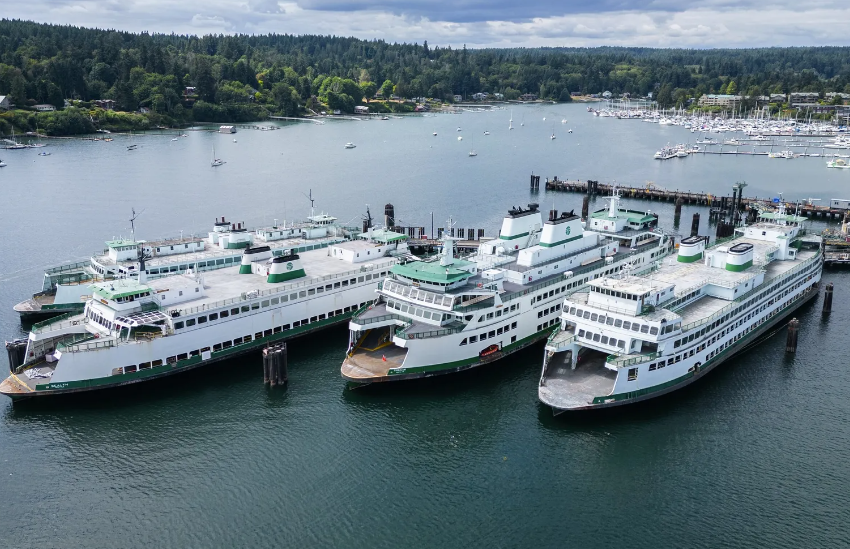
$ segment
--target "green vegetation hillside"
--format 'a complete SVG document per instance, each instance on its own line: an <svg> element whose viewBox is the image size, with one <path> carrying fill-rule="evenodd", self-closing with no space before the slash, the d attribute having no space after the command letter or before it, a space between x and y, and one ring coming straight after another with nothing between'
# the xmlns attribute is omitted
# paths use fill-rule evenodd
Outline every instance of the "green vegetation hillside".
<svg viewBox="0 0 850 549"><path fill-rule="evenodd" d="M795 91L850 92L850 48L831 47L700 50L628 48L452 49L341 37L276 35L195 36L134 33L42 24L0 19L0 95L7 95L19 109L47 103L62 108L66 100L77 100L76 107L52 113L17 111L0 115L0 131L42 128L53 133L77 133L99 127L126 129L196 121L249 121L272 115L298 115L328 108L351 112L356 105L375 96L428 97L451 101L455 93L467 97L478 92L501 93L509 100L531 92L543 99L570 101L571 92L653 94L662 106L675 106L706 93L735 92L752 96ZM131 112L146 111L145 115L105 113L92 101L114 99L116 110ZM370 104L374 111L399 107L396 103Z"/></svg>

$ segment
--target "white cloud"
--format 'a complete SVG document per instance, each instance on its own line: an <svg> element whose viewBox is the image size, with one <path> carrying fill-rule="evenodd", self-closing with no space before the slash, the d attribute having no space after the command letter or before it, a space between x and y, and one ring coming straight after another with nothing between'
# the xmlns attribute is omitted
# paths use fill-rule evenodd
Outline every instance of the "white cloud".
<svg viewBox="0 0 850 549"><path fill-rule="evenodd" d="M427 40L431 45L480 47L553 46L590 46L613 45L661 47L737 47L762 46L850 45L850 6L831 0L817 0L807 3L805 10L787 0L777 0L768 4L756 4L751 1L705 0L693 9L687 3L658 0L626 2L605 2L593 13L595 3L577 3L565 14L555 6L544 5L553 13L532 18L513 18L504 1L495 3L490 18L469 18L469 6L476 6L476 15L485 15L485 2L461 2L458 13L453 12L449 2L437 3L441 10L408 9L412 2L376 0L377 4L364 0L358 4L364 8L346 11L342 3L299 3L294 0L186 0L176 3L165 0L31 0L4 5L4 17L133 31L200 34L209 33L255 33L330 34L368 39L378 38L393 42L420 42ZM621 6L631 6L642 9L614 9ZM329 9L306 9L311 5ZM418 0L417 6L429 4ZM523 5L512 0L509 5Z"/></svg>

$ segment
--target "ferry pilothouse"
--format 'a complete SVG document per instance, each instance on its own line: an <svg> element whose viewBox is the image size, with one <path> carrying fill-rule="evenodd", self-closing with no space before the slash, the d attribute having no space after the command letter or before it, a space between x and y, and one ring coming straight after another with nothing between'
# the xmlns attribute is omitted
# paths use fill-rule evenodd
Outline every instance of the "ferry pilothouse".
<svg viewBox="0 0 850 549"><path fill-rule="evenodd" d="M586 225L576 214L551 211L545 224L536 204L509 210L497 239L482 243L476 253L463 259L454 256L454 238L444 233L442 251L436 261L419 260L395 265L377 289L377 302L351 318L349 349L341 369L343 379L358 384L420 378L464 370L492 362L547 337L558 320L564 297L582 288L596 278L616 273L627 264L638 273L672 251L673 239L656 228L658 218L645 212L621 209L616 191L608 208L593 213Z"/></svg>
<svg viewBox="0 0 850 549"><path fill-rule="evenodd" d="M688 237L680 243L677 255L660 261L651 271L641 276L628 275L608 276L590 282L588 290L565 297L559 327L547 342L539 387L539 400L558 413L623 405L663 395L694 382L774 328L798 308L816 296L823 265L820 236L806 235L803 217L787 214L782 206L778 212L763 212L755 224L735 229L734 238L707 248L705 237Z"/></svg>
<svg viewBox="0 0 850 549"><path fill-rule="evenodd" d="M147 266L142 258L139 276L99 282L89 286L90 295L81 314L67 314L34 325L27 339L8 344L11 375L0 384L0 393L19 399L106 388L135 383L179 373L348 320L353 314L374 299L374 288L401 256L409 256L405 235L371 228L353 240L324 245L302 252L286 248L280 256L268 243L242 248L239 264L203 272L192 264L184 271L150 280L145 277Z"/></svg>
<svg viewBox="0 0 850 549"><path fill-rule="evenodd" d="M146 259L144 274L149 280L190 269L206 271L238 265L243 248L254 245L268 245L277 256L288 250L300 252L344 241L351 230L338 225L335 217L322 213L312 215L302 222L287 222L253 230L247 229L243 222L228 222L225 217L217 218L208 236L183 236L151 241L135 240L135 229L130 239L120 238L106 241L104 249L92 255L88 260L47 269L44 274L41 291L14 307L23 322L32 322L71 312L81 312L90 294L89 287L92 283L139 275L140 269L140 256Z"/></svg>

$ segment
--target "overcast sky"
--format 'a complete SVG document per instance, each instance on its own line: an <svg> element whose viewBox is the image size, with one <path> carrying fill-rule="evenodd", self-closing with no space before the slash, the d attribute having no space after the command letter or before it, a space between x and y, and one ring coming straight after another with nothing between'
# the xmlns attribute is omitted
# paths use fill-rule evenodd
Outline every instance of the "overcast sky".
<svg viewBox="0 0 850 549"><path fill-rule="evenodd" d="M11 0L3 3L2 17L123 30L196 34L219 33L255 33L330 34L368 39L379 38L394 42L419 42L427 39L430 45L479 47L620 45L660 47L736 47L763 46L850 45L850 3L846 0L702 0L696 3L680 0L467 0L240 0Z"/></svg>

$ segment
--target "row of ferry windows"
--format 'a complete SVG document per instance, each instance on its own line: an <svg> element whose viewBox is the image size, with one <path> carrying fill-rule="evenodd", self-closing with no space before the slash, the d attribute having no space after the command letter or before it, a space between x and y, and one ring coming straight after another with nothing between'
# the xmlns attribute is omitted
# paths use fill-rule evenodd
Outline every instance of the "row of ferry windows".
<svg viewBox="0 0 850 549"><path fill-rule="evenodd" d="M434 311L434 312L409 305L405 302L401 302L393 300L387 300L387 308L392 309L415 316L431 320L440 321L448 320L451 315Z"/></svg>
<svg viewBox="0 0 850 549"><path fill-rule="evenodd" d="M491 330L487 332L483 332L478 335L474 335L463 339L460 344L461 346L471 344L501 335L517 328L517 322L513 322L513 323L505 325L494 330ZM511 341L512 342L516 341L514 336Z"/></svg>
<svg viewBox="0 0 850 549"><path fill-rule="evenodd" d="M706 327L686 337L674 342L674 349L704 335L720 325L739 312L745 307L740 307ZM724 335L751 318L756 314L771 306L781 298L786 296L804 283L800 282L778 296L773 300L771 300L732 325L719 333L717 337ZM713 343L715 338L711 339ZM775 314L775 310L771 315Z"/></svg>
<svg viewBox="0 0 850 549"><path fill-rule="evenodd" d="M551 307L544 310L538 311L538 318L541 318L550 314L561 310L561 304L559 303L557 304L556 304Z"/></svg>
<svg viewBox="0 0 850 549"><path fill-rule="evenodd" d="M593 313L572 307L569 310L569 314L578 318L588 319L593 322L598 322L606 325L651 335L659 335L659 327L651 326L630 321L626 321L602 314ZM666 324L663 328L663 333L670 333L680 326L679 322Z"/></svg>
<svg viewBox="0 0 850 549"><path fill-rule="evenodd" d="M548 321L547 321L540 325L537 325L537 330L538 332L551 326L559 322L559 318L555 318Z"/></svg>
<svg viewBox="0 0 850 549"><path fill-rule="evenodd" d="M637 294L632 294L624 292L615 291L610 289L605 288L591 287L591 291L597 293L604 294L613 297L631 300L637 301L639 297ZM648 293L643 295L648 297Z"/></svg>
<svg viewBox="0 0 850 549"><path fill-rule="evenodd" d="M214 344L212 348L208 347L169 357L164 361L160 359L135 365L116 368L112 369L112 375L137 372L166 364L173 364L179 361L200 355L203 352L209 351L216 352L276 334L287 330L296 328L354 311L367 304L364 302L333 311L297 321L260 332L256 332L253 336L249 334L235 339Z"/></svg>
<svg viewBox="0 0 850 549"><path fill-rule="evenodd" d="M560 286L548 292L545 292L537 296L531 300L531 305L533 306L535 302L538 302L543 300L549 298L566 291L568 288L572 288L581 284L586 283L588 279L586 278L583 279L564 286Z"/></svg>
<svg viewBox="0 0 850 549"><path fill-rule="evenodd" d="M581 329L578 331L578 337L602 344L625 349L627 343L623 340L619 340L615 338L606 336Z"/></svg>
<svg viewBox="0 0 850 549"><path fill-rule="evenodd" d="M771 293L768 291L758 295L757 297L752 298L745 303L731 311L711 324L691 334L687 337L674 341L674 348L687 343L694 339L702 336L711 331L754 304L765 295ZM801 280L781 293L775 298L759 308L756 312L760 311L771 305L780 298L784 297L807 282ZM782 284L777 284L769 290L775 290ZM755 313L751 313L748 318Z"/></svg>
<svg viewBox="0 0 850 549"><path fill-rule="evenodd" d="M658 362L649 364L648 371L654 371L679 362L684 358L692 357L696 353L705 350L706 346L711 346L719 339L752 318L756 314L770 305L763 305L762 307L722 331L705 343L688 351ZM770 312L770 314L760 319L732 338L722 344L716 349L712 351L706 356L706 360L710 360L719 354L731 345L757 328L762 324L778 313L779 309ZM628 373L628 380L633 381L637 379L638 373L638 368L631 368ZM799 287L803 282L798 283L793 288ZM795 300L799 298L799 295L792 298ZM787 295L787 290L783 295Z"/></svg>
<svg viewBox="0 0 850 549"><path fill-rule="evenodd" d="M175 330L212 321L238 314L267 307L326 292L336 288L345 287L352 284L373 278L376 279L386 273L375 273L344 281L334 283L323 286L272 298L230 309L230 311L224 310L217 313L211 313L208 317L204 315L184 321L175 322L174 325Z"/></svg>
<svg viewBox="0 0 850 549"><path fill-rule="evenodd" d="M485 315L480 315L477 322L484 322L485 320L489 320L500 317L504 314L508 314L515 311L520 307L517 303L503 309L498 309L497 311L488 313Z"/></svg>

